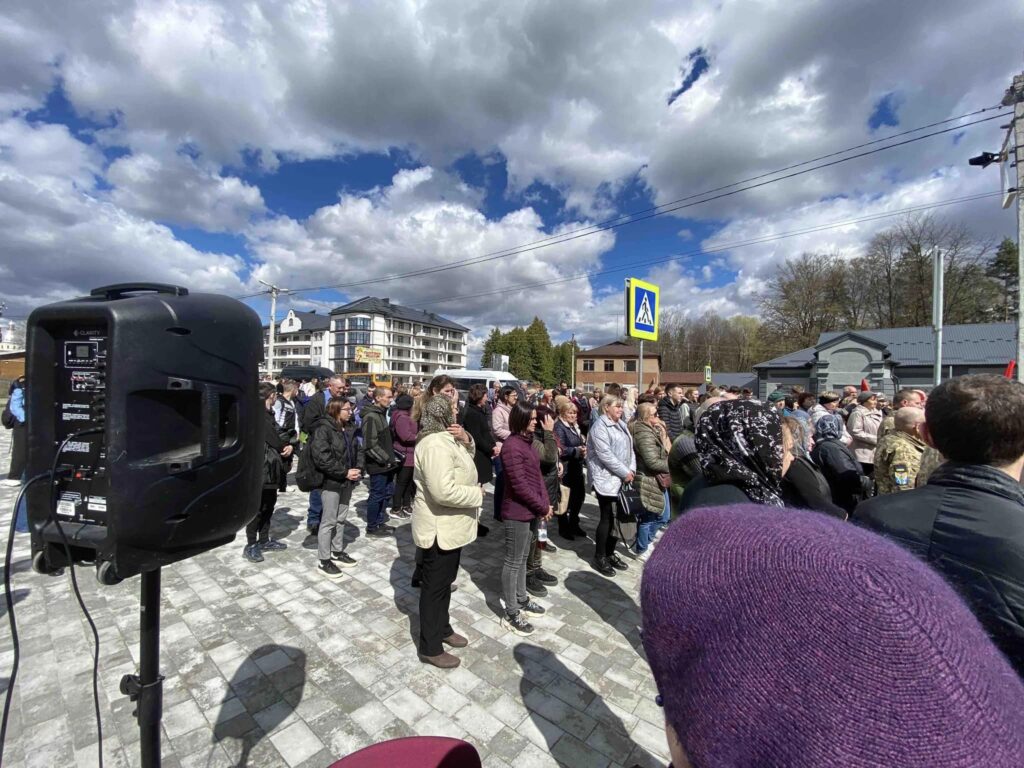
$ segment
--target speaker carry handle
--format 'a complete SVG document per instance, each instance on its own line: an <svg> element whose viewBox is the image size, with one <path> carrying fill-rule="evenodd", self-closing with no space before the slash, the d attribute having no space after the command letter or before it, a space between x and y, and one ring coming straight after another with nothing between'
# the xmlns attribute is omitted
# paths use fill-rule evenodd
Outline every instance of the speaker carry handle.
<svg viewBox="0 0 1024 768"><path fill-rule="evenodd" d="M189 292L186 288L169 284L155 283L120 283L101 287L91 290L90 297L101 297L109 300L123 298L128 294L144 292L160 293L178 296L187 296Z"/></svg>
<svg viewBox="0 0 1024 768"><path fill-rule="evenodd" d="M201 420L199 444L200 451L198 456L184 461L178 460L169 464L169 473L176 474L192 470L202 465L216 461L220 454L220 395L224 388L196 380L178 377L169 377L167 387L170 391L181 391L186 390L199 391L201 395Z"/></svg>

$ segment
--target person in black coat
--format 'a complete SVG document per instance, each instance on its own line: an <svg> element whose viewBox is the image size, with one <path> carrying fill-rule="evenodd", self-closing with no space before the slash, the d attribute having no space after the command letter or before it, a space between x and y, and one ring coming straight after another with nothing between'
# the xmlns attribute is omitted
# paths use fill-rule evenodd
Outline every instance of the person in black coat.
<svg viewBox="0 0 1024 768"><path fill-rule="evenodd" d="M813 462L819 467L830 487L834 503L843 509L851 515L859 502L865 498L865 490L871 483L863 474L861 465L851 450L842 440L845 427L843 419L838 413L828 413L820 417L815 425L814 446L810 454Z"/></svg>
<svg viewBox="0 0 1024 768"><path fill-rule="evenodd" d="M356 566L356 561L344 551L344 523L348 516L353 488L362 477L363 449L356 439L354 426L352 422L353 406L345 397L337 397L328 403L325 415L314 424L309 448L313 465L325 476L321 491L323 510L318 536L318 572L331 579L340 578L341 573L337 566L348 567Z"/></svg>
<svg viewBox="0 0 1024 768"><path fill-rule="evenodd" d="M830 486L820 470L808 457L802 439L804 434L801 422L791 416L783 416L781 420L783 431L783 449L784 453L783 466L782 496L785 506L819 511L844 520L849 516L846 511L834 503Z"/></svg>
<svg viewBox="0 0 1024 768"><path fill-rule="evenodd" d="M988 373L951 378L932 390L925 405L926 421L921 427L922 438L947 459L933 472L925 486L911 491L874 497L861 503L854 512L853 521L890 538L930 564L958 589L980 622L1017 671L1024 677L1024 491L1019 480L1024 463L1024 384Z"/></svg>
<svg viewBox="0 0 1024 768"><path fill-rule="evenodd" d="M478 482L482 485L493 480L493 459L499 455L497 444L491 429L491 417L487 404L487 388L482 384L473 384L468 391L467 403L462 415L462 424L465 431L471 435L475 443L474 464L477 470ZM488 527L478 522L478 536L486 536L489 531Z"/></svg>
<svg viewBox="0 0 1024 768"><path fill-rule="evenodd" d="M283 461L291 456L292 446L283 440L272 410L277 394L276 386L268 382L261 382L258 391L265 404L263 488L258 512L246 527L247 542L242 555L251 562L263 562L262 552L286 549L286 545L269 537L270 521L274 511L284 466Z"/></svg>

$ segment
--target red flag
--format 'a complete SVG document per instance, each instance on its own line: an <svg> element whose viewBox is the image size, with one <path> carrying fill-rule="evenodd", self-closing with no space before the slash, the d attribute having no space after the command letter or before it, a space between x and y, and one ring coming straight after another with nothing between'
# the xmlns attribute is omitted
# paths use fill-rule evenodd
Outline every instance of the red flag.
<svg viewBox="0 0 1024 768"><path fill-rule="evenodd" d="M862 379L860 387L862 392L863 391L870 391L870 386L867 380L868 379Z"/></svg>
<svg viewBox="0 0 1024 768"><path fill-rule="evenodd" d="M1011 380L1014 378L1014 374L1016 365L1016 361L1011 360L1006 367L1004 371L1004 377Z"/></svg>

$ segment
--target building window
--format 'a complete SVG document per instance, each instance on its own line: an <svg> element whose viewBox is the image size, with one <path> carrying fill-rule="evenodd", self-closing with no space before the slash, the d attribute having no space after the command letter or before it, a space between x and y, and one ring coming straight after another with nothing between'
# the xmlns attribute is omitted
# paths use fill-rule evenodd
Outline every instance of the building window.
<svg viewBox="0 0 1024 768"><path fill-rule="evenodd" d="M603 372L614 372L614 360L603 360Z"/></svg>
<svg viewBox="0 0 1024 768"><path fill-rule="evenodd" d="M370 338L371 334L367 332L355 332L349 331L346 336L346 342L350 345L370 345Z"/></svg>
<svg viewBox="0 0 1024 768"><path fill-rule="evenodd" d="M583 372L594 372L595 368L595 360L588 360L586 358L583 362Z"/></svg>
<svg viewBox="0 0 1024 768"><path fill-rule="evenodd" d="M352 318L348 318L347 325L348 330L370 330L371 326L371 322L369 318L363 318L356 317Z"/></svg>
<svg viewBox="0 0 1024 768"><path fill-rule="evenodd" d="M637 372L637 360L624 360L624 370L627 372Z"/></svg>

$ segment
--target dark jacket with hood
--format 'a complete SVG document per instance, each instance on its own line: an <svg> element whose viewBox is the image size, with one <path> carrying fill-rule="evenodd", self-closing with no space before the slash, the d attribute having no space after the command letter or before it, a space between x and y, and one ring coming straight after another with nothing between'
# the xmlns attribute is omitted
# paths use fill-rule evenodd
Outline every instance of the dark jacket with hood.
<svg viewBox="0 0 1024 768"><path fill-rule="evenodd" d="M326 406L331 398L330 391L325 389L316 393L310 398L303 409L300 420L301 429L309 435L312 434L313 427L319 418L326 414Z"/></svg>
<svg viewBox="0 0 1024 768"><path fill-rule="evenodd" d="M354 425L351 421L344 425L324 414L314 425L308 449L312 451L311 456L314 466L325 476L322 490L339 493L341 503L347 505L350 501L352 493L357 481L348 480L346 476L349 469L362 468L363 460L363 450L356 439Z"/></svg>
<svg viewBox="0 0 1024 768"><path fill-rule="evenodd" d="M947 462L936 469L925 486L911 491L867 499L855 509L854 520L892 539L926 561L945 576L960 592L980 622L1020 675L1024 676L1024 490L1019 482L992 466Z"/></svg>
<svg viewBox="0 0 1024 768"><path fill-rule="evenodd" d="M386 473L395 470L399 464L396 460L392 437L387 420L386 410L382 407L375 404L362 407L361 416L361 427L364 445L365 471L369 475Z"/></svg>

